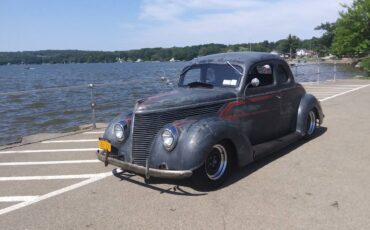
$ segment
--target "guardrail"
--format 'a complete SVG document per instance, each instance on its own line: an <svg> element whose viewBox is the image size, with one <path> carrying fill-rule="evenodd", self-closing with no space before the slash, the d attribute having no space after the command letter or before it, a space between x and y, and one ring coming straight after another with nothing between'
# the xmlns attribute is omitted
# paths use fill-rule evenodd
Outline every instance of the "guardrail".
<svg viewBox="0 0 370 230"><path fill-rule="evenodd" d="M296 79L299 76L308 75L306 74L299 74L298 72L298 68L301 66L317 66L316 70L317 70L316 72L311 74L312 75L316 75L316 81L319 85L320 81L320 74L326 73L327 75L328 73L333 75L333 81L336 81L337 75L337 64L336 62L332 63L319 62L316 62L312 63L307 63L301 64L299 63L295 63L291 65L291 69L293 66L294 70L294 75ZM329 65L333 65L333 68L332 66L333 71L326 71L324 72L320 71L320 65L324 65L322 64ZM342 71L340 72L344 72L346 71Z"/></svg>
<svg viewBox="0 0 370 230"><path fill-rule="evenodd" d="M2 98L11 97L15 97L15 102L7 107L6 112L2 111L1 107L5 107L0 103L0 117L5 113L10 112L4 116L11 116L15 114L23 121L32 122L29 116L36 117L46 117L45 120L50 120L70 114L78 114L81 119L75 124L90 122L95 130L97 120L102 120L102 116L108 113L103 110L113 111L116 108L122 110L124 106L131 107L137 97L144 97L157 92L161 90L146 92L148 94L142 94L142 90L148 90L143 88L142 85L154 89L160 84L173 84L162 91L173 88L175 78L168 78L164 73L162 77L153 79L153 81L148 81L144 83L142 79L126 80L120 80L104 83L92 83L80 85L70 86L51 87L47 88L8 92L0 92L0 102ZM305 80L309 79L319 84L322 80L331 80L336 81L338 76L343 77L340 73L349 72L338 70L337 63L330 64L317 62L312 63L296 63L291 66L292 71L296 78L300 82L308 82ZM65 103L62 105L54 106L47 103L47 106L40 108L32 108L32 114L26 114L27 105L17 103L17 97L28 98L36 95L51 100L61 99L57 95L65 96L65 99L62 98L62 102L54 102L57 103ZM138 87L135 95L123 95L122 85L129 88L131 93L133 87ZM81 100L72 105L72 100ZM101 92L112 93L107 96ZM46 131L54 130L51 128L45 128ZM18 124L19 121L14 121L13 124ZM33 102L33 99L29 99L28 102ZM11 100L2 100L11 103ZM0 124L0 129L5 126ZM311 76L305 79L303 76ZM72 119L71 115L66 119ZM79 99L74 99L77 95ZM23 130L28 130L25 126ZM60 124L59 128L64 126ZM110 118L113 115L109 114Z"/></svg>

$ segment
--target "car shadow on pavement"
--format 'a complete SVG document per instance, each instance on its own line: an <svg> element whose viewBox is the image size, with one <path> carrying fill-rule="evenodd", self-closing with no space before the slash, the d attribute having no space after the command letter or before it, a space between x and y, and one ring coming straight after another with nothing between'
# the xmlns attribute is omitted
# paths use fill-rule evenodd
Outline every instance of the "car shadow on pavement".
<svg viewBox="0 0 370 230"><path fill-rule="evenodd" d="M119 173L113 170L113 175L122 180L154 190L160 192L160 194L167 194L185 196L200 196L208 194L203 192L197 191L186 191L190 189L185 189L181 187L191 188L191 179L177 180L164 179L158 178L142 179L142 177L128 172L121 172ZM165 186L169 188L162 188L156 185Z"/></svg>
<svg viewBox="0 0 370 230"><path fill-rule="evenodd" d="M207 195L210 190L198 184L191 178L190 179L178 180L155 178L146 179L142 180L140 176L135 175L128 172L119 172L113 171L114 176L121 179L123 181L127 181L159 192L162 194L166 194L188 196L198 196ZM291 145L283 149L269 155L241 168L234 170L232 174L225 184L216 190L219 190L229 186L248 176L272 162L287 154L288 154L297 148L312 140L321 136L327 131L327 127L320 127L314 136L308 140L302 139ZM160 188L164 186L170 186L167 188Z"/></svg>
<svg viewBox="0 0 370 230"><path fill-rule="evenodd" d="M312 136L309 140L303 139L302 139L276 152L257 160L254 162L248 165L241 168L236 169L224 185L218 189L221 189L230 185L246 177L267 165L283 156L288 154L306 143L307 143L319 137L324 134L327 130L327 128L325 127L319 127L313 137Z"/></svg>

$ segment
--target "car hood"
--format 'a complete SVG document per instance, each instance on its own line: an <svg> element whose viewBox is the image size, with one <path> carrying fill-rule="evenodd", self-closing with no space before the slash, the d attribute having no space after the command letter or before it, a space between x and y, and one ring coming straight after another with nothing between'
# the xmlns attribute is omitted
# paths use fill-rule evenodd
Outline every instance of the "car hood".
<svg viewBox="0 0 370 230"><path fill-rule="evenodd" d="M158 94L154 96L139 100L136 106L135 112L142 112L155 110L159 110L171 108L182 107L194 106L198 104L202 104L215 102L216 103L225 100L234 98L238 97L236 91L224 89L214 89L192 88L180 88L164 93Z"/></svg>

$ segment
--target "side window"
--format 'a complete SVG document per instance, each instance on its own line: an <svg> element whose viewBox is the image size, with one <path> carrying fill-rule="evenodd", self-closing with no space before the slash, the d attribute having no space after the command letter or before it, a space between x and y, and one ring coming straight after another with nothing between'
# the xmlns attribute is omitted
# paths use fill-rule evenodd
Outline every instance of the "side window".
<svg viewBox="0 0 370 230"><path fill-rule="evenodd" d="M199 68L193 68L195 69L191 69L187 71L185 76L184 79L183 85L186 85L193 82L201 82L201 69Z"/></svg>
<svg viewBox="0 0 370 230"><path fill-rule="evenodd" d="M207 68L206 75L206 83L214 84L216 82L216 78L215 71L213 68Z"/></svg>
<svg viewBox="0 0 370 230"><path fill-rule="evenodd" d="M278 81L278 82L283 83L284 83L288 82L289 78L287 73L285 69L282 65L278 65L276 71L276 77Z"/></svg>
<svg viewBox="0 0 370 230"><path fill-rule="evenodd" d="M271 64L261 64L257 65L251 70L249 80L250 82L253 78L257 78L258 79L260 83L258 87L260 87L272 85L274 84L273 69L273 65Z"/></svg>

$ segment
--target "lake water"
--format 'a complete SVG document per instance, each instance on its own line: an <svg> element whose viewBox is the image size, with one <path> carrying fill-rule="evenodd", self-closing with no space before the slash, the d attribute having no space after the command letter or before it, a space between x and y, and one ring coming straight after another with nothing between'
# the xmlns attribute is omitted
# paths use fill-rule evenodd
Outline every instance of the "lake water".
<svg viewBox="0 0 370 230"><path fill-rule="evenodd" d="M121 112L129 111L137 99L173 89L176 85L180 71L185 66L187 62L145 62L139 63L64 64L44 65L20 65L0 66L0 145L20 141L22 136L45 132L63 132L72 130L79 125L91 123L91 89L87 86L94 83L93 94L96 105L96 117L98 122L108 122L115 116ZM317 65L312 65L298 66L297 81L316 81ZM337 79L348 78L362 73L348 66L337 66ZM333 79L333 65L320 65L320 80ZM291 72L296 73L295 66Z"/></svg>

